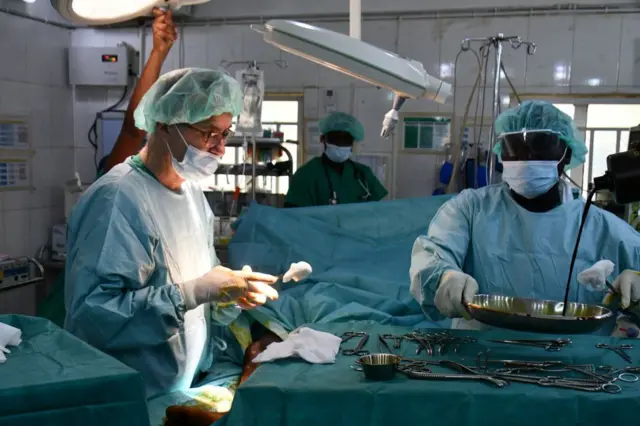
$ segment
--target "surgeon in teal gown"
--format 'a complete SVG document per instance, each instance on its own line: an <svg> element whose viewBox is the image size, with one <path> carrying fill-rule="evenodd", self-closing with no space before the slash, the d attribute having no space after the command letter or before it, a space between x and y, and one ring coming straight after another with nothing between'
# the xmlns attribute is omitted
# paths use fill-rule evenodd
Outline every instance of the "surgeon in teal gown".
<svg viewBox="0 0 640 426"><path fill-rule="evenodd" d="M476 190L466 190L443 205L431 222L426 235L418 237L413 246L410 271L411 291L427 316L436 319L452 317L454 328L481 329L485 327L477 322L464 320L463 300L471 300L475 294L492 294L559 301L563 300L570 263L585 203L584 199L572 199L567 182L559 177L562 172L585 162L586 149L571 118L546 102L528 101L498 116L496 123L497 144L496 151L505 167L501 183ZM576 282L576 275L600 260L610 260L615 264L614 277L626 270L638 270L640 266L640 235L626 223L611 213L592 206L586 221L574 270L570 300L599 305L605 295L600 291L592 291ZM614 323L600 329L599 334L610 334ZM638 287L630 293L636 299L640 298Z"/></svg>
<svg viewBox="0 0 640 426"><path fill-rule="evenodd" d="M145 380L149 397L168 392L188 389L213 367L214 345L223 346L229 343L212 334L212 328L227 325L239 315L242 309L250 309L277 297L277 292L268 285L276 282L276 277L252 272L249 267L235 272L220 266L214 250L214 217L197 181L211 176L217 168L229 135L232 119L241 110L242 94L238 83L222 72L201 69L180 69L163 75L145 95L135 112L135 124L149 135L148 142L139 154L118 165L97 181L85 192L73 210L68 222L68 254L65 273L65 328L76 336L140 372Z"/></svg>

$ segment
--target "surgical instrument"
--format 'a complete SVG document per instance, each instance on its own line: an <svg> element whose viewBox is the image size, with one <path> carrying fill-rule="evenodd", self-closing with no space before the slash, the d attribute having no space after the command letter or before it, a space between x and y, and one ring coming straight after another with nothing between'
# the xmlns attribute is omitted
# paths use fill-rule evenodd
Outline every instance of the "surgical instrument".
<svg viewBox="0 0 640 426"><path fill-rule="evenodd" d="M487 378L508 382L515 382L546 387L563 388L587 392L602 392L614 394L622 392L622 388L614 382L634 383L639 381L639 377L631 372L637 372L640 367L628 367L618 370L605 366L567 364L560 361L537 361L493 360L485 359L484 366L480 361L476 368L466 366L457 362L446 360L430 360L403 358L397 369L411 379L438 380L474 380L471 376L479 376L475 380L484 380L496 384ZM434 373L426 366L437 365L462 374ZM489 364L501 364L507 368L492 370L488 369ZM482 353L477 356L481 358Z"/></svg>
<svg viewBox="0 0 640 426"><path fill-rule="evenodd" d="M437 380L478 380L487 382L501 388L509 385L508 381L493 377L488 375L476 374L446 374L430 373L422 371L402 370L410 379Z"/></svg>
<svg viewBox="0 0 640 426"><path fill-rule="evenodd" d="M348 341L353 338L357 337L362 336L367 333L361 332L346 332L342 334L341 339L341 343L344 343Z"/></svg>
<svg viewBox="0 0 640 426"><path fill-rule="evenodd" d="M385 334L381 336L383 340L384 339L388 339L393 340L394 344L395 345L393 345L395 349L400 349L401 347L401 343L403 339L403 336L396 336L389 334Z"/></svg>
<svg viewBox="0 0 640 426"><path fill-rule="evenodd" d="M478 354L476 370L480 371L484 374L505 380L547 387L564 388L588 392L620 393L622 390L620 386L614 382L634 383L639 381L639 377L635 374L640 368L634 367L628 367L616 370L608 366L582 365L569 364L561 361L527 361L505 360L489 360L487 351ZM490 364L499 364L504 367L493 370L488 369Z"/></svg>
<svg viewBox="0 0 640 426"><path fill-rule="evenodd" d="M528 346L541 347L547 351L554 352L560 351L561 348L567 345L572 343L570 339L553 339L551 340L490 340L490 342L505 344Z"/></svg>
<svg viewBox="0 0 640 426"><path fill-rule="evenodd" d="M420 354L423 348L426 351L428 356L433 356L433 349L431 345L429 340L425 336L418 332L414 331L414 332L404 335L403 338L414 342L419 345L416 351L416 355Z"/></svg>
<svg viewBox="0 0 640 426"><path fill-rule="evenodd" d="M493 360L489 358L489 350L477 353L476 362L476 368L485 370L489 368L489 364L498 364L507 367L519 367L544 368L561 366L564 364L559 361L537 361L515 360Z"/></svg>
<svg viewBox="0 0 640 426"><path fill-rule="evenodd" d="M471 368L455 362L446 360L431 361L425 360L416 360L403 358L397 369L405 374L409 378L413 379L436 380L479 380L488 382L498 387L503 387L509 385L508 381L485 374L479 373ZM432 373L431 369L427 368L426 365L438 365L455 371L462 374Z"/></svg>
<svg viewBox="0 0 640 426"><path fill-rule="evenodd" d="M443 355L450 345L454 345L454 353L458 352L461 343L472 343L477 342L475 338L464 336L459 336L446 332L438 332L426 333L419 331L413 331L402 336L403 339L411 341L419 345L415 353L417 354L421 353L423 349L426 351L428 356L439 355Z"/></svg>
<svg viewBox="0 0 640 426"><path fill-rule="evenodd" d="M393 352L389 346L389 345L382 335L378 334L378 339L382 345L387 351L387 353L393 354Z"/></svg>
<svg viewBox="0 0 640 426"><path fill-rule="evenodd" d="M624 351L627 349L632 349L634 345L628 344L622 344L617 346L613 346L608 344L601 343L596 344L596 348L607 349L612 351L620 356L621 358L629 363L632 363L632 358Z"/></svg>
<svg viewBox="0 0 640 426"><path fill-rule="evenodd" d="M541 386L546 386L564 388L582 391L593 392L604 392L614 394L620 393L622 389L619 385L613 383L595 384L582 384L577 382L565 381L549 379L542 379L537 383Z"/></svg>
<svg viewBox="0 0 640 426"><path fill-rule="evenodd" d="M354 349L347 349L342 351L342 354L348 356L361 356L368 355L369 351L364 349L368 341L369 337L368 333L360 332L350 332L343 334L343 343L348 340L354 337L361 337L361 339Z"/></svg>

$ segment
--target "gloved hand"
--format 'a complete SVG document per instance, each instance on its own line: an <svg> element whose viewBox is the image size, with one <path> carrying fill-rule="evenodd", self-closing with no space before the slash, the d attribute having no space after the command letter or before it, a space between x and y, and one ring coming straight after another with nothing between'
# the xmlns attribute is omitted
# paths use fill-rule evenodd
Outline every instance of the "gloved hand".
<svg viewBox="0 0 640 426"><path fill-rule="evenodd" d="M221 303L231 303L236 302L242 309L250 309L266 303L267 299L276 300L279 293L269 285L277 282L277 277L271 275L252 272L251 268L246 266L240 271L234 271L221 266L216 266L201 277L178 285L182 291L187 309L190 310L202 304L210 302Z"/></svg>
<svg viewBox="0 0 640 426"><path fill-rule="evenodd" d="M640 307L637 303L640 299L640 272L632 270L625 270L619 275L613 283L612 286L615 291L620 294L621 301L619 306L623 309L626 309L630 307L635 311L640 311Z"/></svg>
<svg viewBox="0 0 640 426"><path fill-rule="evenodd" d="M449 270L442 274L435 296L435 304L439 311L444 315L451 318L462 317L466 311L461 301L471 301L478 291L479 287L475 279L465 273L453 270Z"/></svg>

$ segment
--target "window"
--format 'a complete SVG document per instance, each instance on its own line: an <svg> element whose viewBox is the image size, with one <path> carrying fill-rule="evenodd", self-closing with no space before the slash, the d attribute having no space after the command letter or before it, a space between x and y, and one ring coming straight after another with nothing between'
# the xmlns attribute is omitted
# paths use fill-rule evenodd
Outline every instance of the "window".
<svg viewBox="0 0 640 426"><path fill-rule="evenodd" d="M607 156L628 149L629 129L637 125L640 121L640 105L630 104L588 104L587 108L586 121L586 141L589 151L586 168L582 178L587 177L587 183L593 182L594 177L602 176L607 171Z"/></svg>
<svg viewBox="0 0 640 426"><path fill-rule="evenodd" d="M441 117L425 116L417 117L405 116L403 119L403 147L404 151L417 150L440 151L444 150L446 145L450 142L451 124L451 119L447 117Z"/></svg>
<svg viewBox="0 0 640 426"><path fill-rule="evenodd" d="M283 132L285 141L290 140L295 142L299 141L299 100L264 100L262 107L262 114L261 118L263 130L278 131ZM288 191L289 177L267 177L257 176L256 189L275 193L284 194ZM251 176L243 176L221 175L216 178L216 189L224 191L234 191L236 184L244 191L251 182ZM243 148L227 148L221 162L226 165L247 164L246 169L249 175L251 170L251 158L244 159L245 153ZM285 142L281 146L290 153L294 172L297 168L298 164L298 144ZM269 157L274 161L287 161L288 157L284 150L280 152L276 151L270 154L261 149L258 156ZM235 125L237 119L235 117L233 121ZM281 154L280 158L274 158Z"/></svg>
<svg viewBox="0 0 640 426"><path fill-rule="evenodd" d="M278 100L273 101L266 101L263 103L262 120L263 129L267 129L273 131L279 131L283 133L285 141L289 140L295 142L299 141L299 102L288 100L284 101ZM271 178L268 186L263 188L275 193L284 194L288 193L289 181L289 177L281 177L279 178ZM293 171L297 170L299 144L284 142L281 146L290 153L292 162ZM286 161L288 158L284 151L281 161Z"/></svg>
<svg viewBox="0 0 640 426"><path fill-rule="evenodd" d="M640 105L628 104L589 104L587 112L587 128L613 128L611 129L624 128L628 129L635 126L640 123Z"/></svg>

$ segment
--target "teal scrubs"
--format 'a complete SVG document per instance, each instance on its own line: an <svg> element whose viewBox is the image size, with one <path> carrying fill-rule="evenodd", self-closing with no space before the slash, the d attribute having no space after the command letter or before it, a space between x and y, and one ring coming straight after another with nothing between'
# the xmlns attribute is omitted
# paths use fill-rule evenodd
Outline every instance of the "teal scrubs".
<svg viewBox="0 0 640 426"><path fill-rule="evenodd" d="M37 317L46 318L61 328L64 328L64 324L66 313L64 301L65 271L63 267L56 279L53 287L45 299L41 302L37 308ZM132 166L153 176L151 172L147 169L139 155L134 155L128 161ZM101 169L96 177L100 178L105 172Z"/></svg>
<svg viewBox="0 0 640 426"><path fill-rule="evenodd" d="M334 204L346 204L381 200L387 196L388 192L373 173L368 166L350 160L344 163L342 171L338 172L328 159L324 156L314 158L299 168L291 179L288 192L285 199L285 207L299 207L318 206Z"/></svg>

